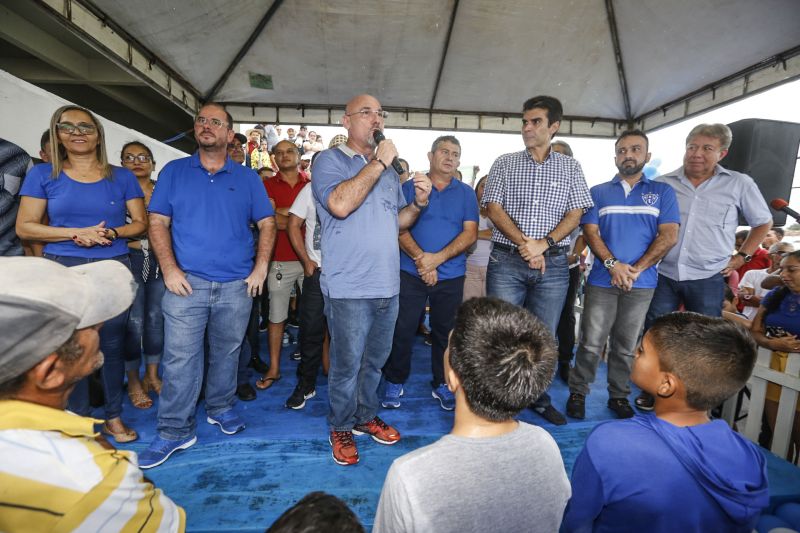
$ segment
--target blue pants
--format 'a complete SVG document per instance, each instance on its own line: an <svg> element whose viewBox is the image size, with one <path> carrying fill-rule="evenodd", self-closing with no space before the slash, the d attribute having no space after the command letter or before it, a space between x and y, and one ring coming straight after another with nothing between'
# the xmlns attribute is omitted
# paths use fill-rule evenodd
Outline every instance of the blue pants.
<svg viewBox="0 0 800 533"><path fill-rule="evenodd" d="M340 299L325 297L325 310L331 338L330 347L330 366L328 379L330 404L328 422L333 431L350 431L354 425L367 422L376 416L379 402L377 390L381 377L381 370L389 356L398 310L398 295L388 298L364 299Z"/></svg>
<svg viewBox="0 0 800 533"><path fill-rule="evenodd" d="M131 307L126 327L125 358L125 371L138 371L143 354L146 364L158 364L163 353L164 334L162 300L166 289L162 276L156 278L155 274L157 265L154 254L150 254L150 269L147 281L142 278L144 255L142 251L135 249L130 249L130 256L132 271L138 286L135 298Z"/></svg>
<svg viewBox="0 0 800 533"><path fill-rule="evenodd" d="M163 299L165 337L164 354L162 360L163 382L158 411L158 432L160 437L169 440L180 440L194 436L196 428L195 409L203 381L204 361L204 335L207 329L209 348L205 401L206 412L212 417L231 410L235 400L239 356L252 304L244 280L225 282L211 282L187 273L187 279L192 287L192 295L179 296L167 291Z"/></svg>
<svg viewBox="0 0 800 533"><path fill-rule="evenodd" d="M725 280L722 274L718 273L708 278L699 280L676 281L660 274L658 276L658 282L646 316L645 327L645 332L655 319L661 316L678 310L682 303L686 311L690 311L713 317L721 317Z"/></svg>
<svg viewBox="0 0 800 533"><path fill-rule="evenodd" d="M463 297L464 276L453 279L439 281L434 287L427 286L419 277L400 271L400 308L395 328L391 353L384 368L384 375L388 381L398 384L405 383L410 374L412 350L420 320L420 313L424 312L426 300L430 299L431 357L432 387L437 387L445 382L443 363L449 333L453 328L457 311Z"/></svg>
<svg viewBox="0 0 800 533"><path fill-rule="evenodd" d="M126 311L117 316L104 322L99 334L100 338L100 348L104 356L104 361L101 371L102 382L105 399L104 409L107 420L120 417L122 412L122 394L124 383L124 360L123 356L125 337L125 326L130 312ZM89 375L77 383L68 400L68 410L82 416L90 416L91 412L89 393ZM104 260L98 259L44 254L45 257L68 267ZM130 270L131 266L128 254L110 258L125 264Z"/></svg>
<svg viewBox="0 0 800 533"><path fill-rule="evenodd" d="M541 321L555 337L555 334L569 285L569 273L566 249L559 250L556 255L545 256L545 274L537 269L531 269L526 261L514 250L505 250L493 245L487 268L487 294L525 308ZM549 394L545 391L535 402L535 407L544 407L550 404Z"/></svg>

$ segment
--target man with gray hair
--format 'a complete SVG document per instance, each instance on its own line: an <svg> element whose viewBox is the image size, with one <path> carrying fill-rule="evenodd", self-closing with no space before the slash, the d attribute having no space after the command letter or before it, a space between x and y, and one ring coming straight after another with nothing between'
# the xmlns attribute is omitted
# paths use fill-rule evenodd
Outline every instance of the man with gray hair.
<svg viewBox="0 0 800 533"><path fill-rule="evenodd" d="M413 344L426 301L430 301L432 396L439 402L442 409L452 411L456 400L445 384L443 361L449 333L453 326L457 309L462 300L466 266L466 250L477 241L478 215L477 199L472 188L454 177L460 161L461 148L457 137L447 135L435 139L428 155L430 166L429 176L432 186L428 205L408 231L400 231L400 303L391 352L383 371L387 382L382 406L388 408L399 408L404 384L409 377ZM415 194L414 180L408 180L401 187L407 202L412 202Z"/></svg>
<svg viewBox="0 0 800 533"><path fill-rule="evenodd" d="M723 168L719 163L727 154L732 140L731 130L726 124L700 124L692 129L686 139L683 167L654 179L669 184L675 191L680 209L681 217L678 241L659 265L658 283L646 317L645 330L658 317L677 310L683 305L686 310L716 317L721 316L725 282L724 277L748 262L772 226L772 215L754 180L748 175ZM731 255L740 212L751 228L750 233L735 255ZM636 405L642 410L652 410L654 404L652 396L643 393L636 400Z"/></svg>
<svg viewBox="0 0 800 533"><path fill-rule="evenodd" d="M129 270L117 261L101 261L68 268L44 258L0 258L0 389L0 484L5 490L0 490L0 531L44 530L173 532L185 530L185 512L142 476L135 452L115 450L93 427L102 421L76 415L65 410L68 398L76 384L103 364L103 356L99 349L99 332L103 322L122 313L133 301L136 285Z"/></svg>

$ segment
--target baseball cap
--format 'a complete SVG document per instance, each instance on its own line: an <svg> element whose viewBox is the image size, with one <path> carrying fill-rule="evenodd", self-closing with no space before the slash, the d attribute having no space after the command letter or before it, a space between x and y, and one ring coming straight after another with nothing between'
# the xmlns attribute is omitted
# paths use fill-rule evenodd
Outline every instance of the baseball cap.
<svg viewBox="0 0 800 533"><path fill-rule="evenodd" d="M0 383L14 378L27 371L66 342L75 330L95 325L114 317L125 311L132 304L136 290L136 284L129 269L119 261L109 260L90 263L68 268L48 259L32 257L0 257L0 332Z"/></svg>
<svg viewBox="0 0 800 533"><path fill-rule="evenodd" d="M311 160L313 157L313 152L306 152L301 156L301 160Z"/></svg>

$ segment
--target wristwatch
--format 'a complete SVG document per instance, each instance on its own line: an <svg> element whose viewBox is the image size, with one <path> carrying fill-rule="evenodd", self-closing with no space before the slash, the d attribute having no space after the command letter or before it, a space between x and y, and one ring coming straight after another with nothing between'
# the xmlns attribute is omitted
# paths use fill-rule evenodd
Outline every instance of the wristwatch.
<svg viewBox="0 0 800 533"><path fill-rule="evenodd" d="M750 255L740 251L740 252L737 253L737 255L743 257L745 263L749 263L752 259L752 255Z"/></svg>
<svg viewBox="0 0 800 533"><path fill-rule="evenodd" d="M556 245L556 243L553 238L548 235L546 235L545 238L544 238L549 248L555 247Z"/></svg>
<svg viewBox="0 0 800 533"><path fill-rule="evenodd" d="M615 265L618 261L617 258L616 258L612 256L604 261L603 265L606 269L611 270Z"/></svg>

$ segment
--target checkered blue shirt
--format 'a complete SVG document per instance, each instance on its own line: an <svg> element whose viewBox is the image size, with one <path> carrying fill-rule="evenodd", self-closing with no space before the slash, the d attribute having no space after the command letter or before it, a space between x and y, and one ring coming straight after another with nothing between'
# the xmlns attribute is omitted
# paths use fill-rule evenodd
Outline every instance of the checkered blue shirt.
<svg viewBox="0 0 800 533"><path fill-rule="evenodd" d="M524 234L535 239L542 239L558 225L568 211L580 208L586 210L594 205L579 162L572 158L551 150L544 162L538 163L525 150L500 156L492 165L482 200L482 206L492 203L499 204ZM515 246L499 229L493 228L492 242ZM567 236L556 244L568 247L571 239Z"/></svg>

